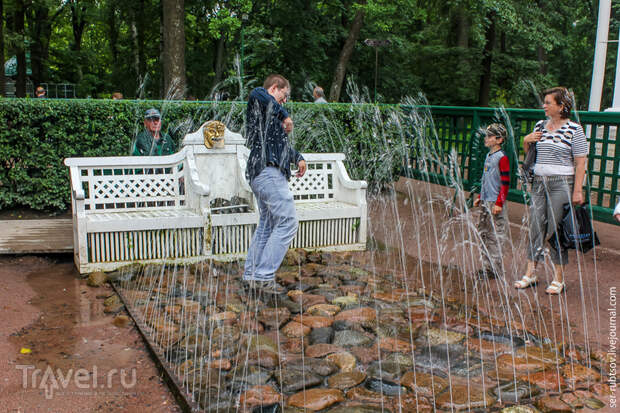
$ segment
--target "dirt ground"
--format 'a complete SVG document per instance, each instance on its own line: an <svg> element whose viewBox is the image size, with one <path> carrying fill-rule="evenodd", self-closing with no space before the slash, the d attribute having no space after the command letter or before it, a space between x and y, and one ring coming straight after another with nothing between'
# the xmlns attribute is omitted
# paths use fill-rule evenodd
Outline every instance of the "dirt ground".
<svg viewBox="0 0 620 413"><path fill-rule="evenodd" d="M103 298L113 293L109 286L94 288L86 286L86 280L79 278L69 255L58 255L51 258L33 256L13 257L0 257L0 303L3 315L0 327L0 353L4 355L0 363L1 380L0 393L0 410L4 412L176 412L180 410L146 350L141 337L132 324L120 328L113 325L114 316L103 313Z"/></svg>

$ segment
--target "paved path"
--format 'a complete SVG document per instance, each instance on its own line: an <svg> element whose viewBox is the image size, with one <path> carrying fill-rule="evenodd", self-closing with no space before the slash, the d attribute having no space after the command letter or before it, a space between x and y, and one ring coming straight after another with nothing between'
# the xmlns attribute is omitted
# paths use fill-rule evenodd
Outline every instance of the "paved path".
<svg viewBox="0 0 620 413"><path fill-rule="evenodd" d="M0 220L0 254L51 253L69 253L73 251L73 243L72 220L65 218L53 218L49 219L17 220Z"/></svg>

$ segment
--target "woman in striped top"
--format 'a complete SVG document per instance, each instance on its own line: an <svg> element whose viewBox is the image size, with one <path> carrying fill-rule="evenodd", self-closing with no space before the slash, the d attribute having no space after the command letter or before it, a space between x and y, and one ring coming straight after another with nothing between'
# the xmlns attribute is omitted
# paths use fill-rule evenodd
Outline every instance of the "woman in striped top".
<svg viewBox="0 0 620 413"><path fill-rule="evenodd" d="M537 282L536 267L539 262L544 260L544 241L553 236L552 243L554 247L549 250L554 267L554 279L545 291L549 294L559 294L564 290L563 269L568 260L567 250L560 245L556 236L556 229L563 216L563 207L565 203L583 204L584 200L582 185L584 179L588 146L582 127L569 119L573 102L571 94L564 87L556 87L543 92L544 100L543 108L547 119L536 124L534 131L525 137L523 143L524 151L527 152L531 145L536 145L537 153L531 194L528 263L526 272L522 279L515 283L515 288L525 288Z"/></svg>

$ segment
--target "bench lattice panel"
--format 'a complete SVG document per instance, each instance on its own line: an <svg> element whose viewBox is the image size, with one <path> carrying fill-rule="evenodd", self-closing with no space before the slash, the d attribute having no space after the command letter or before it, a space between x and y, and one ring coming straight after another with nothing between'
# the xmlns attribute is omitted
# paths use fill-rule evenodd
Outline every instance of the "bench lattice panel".
<svg viewBox="0 0 620 413"><path fill-rule="evenodd" d="M331 162L309 162L307 166L307 172L303 177L299 178L293 176L289 183L289 189L293 192L295 201L302 202L310 202L318 200L328 200L333 199L334 195L333 178L334 171Z"/></svg>

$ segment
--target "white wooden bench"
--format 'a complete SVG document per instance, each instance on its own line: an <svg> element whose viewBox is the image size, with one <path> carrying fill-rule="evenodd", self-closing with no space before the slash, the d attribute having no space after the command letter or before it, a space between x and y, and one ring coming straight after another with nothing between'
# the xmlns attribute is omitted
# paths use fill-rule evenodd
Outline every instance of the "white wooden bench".
<svg viewBox="0 0 620 413"><path fill-rule="evenodd" d="M75 263L81 273L99 270L111 270L133 262L166 262L187 263L209 258L227 260L245 257L258 219L256 200L245 178L245 167L249 153L242 136L226 130L225 145L222 149L207 149L203 143L203 126L196 132L185 137L181 151L173 155L156 157L65 158L71 176ZM366 182L350 180L343 163L344 154L303 154L308 166L306 174L301 178L292 177L289 186L294 196L300 229L290 247L326 250L363 250L366 245L367 223ZM211 208L210 204L217 199L245 199L247 204L221 208Z"/></svg>

